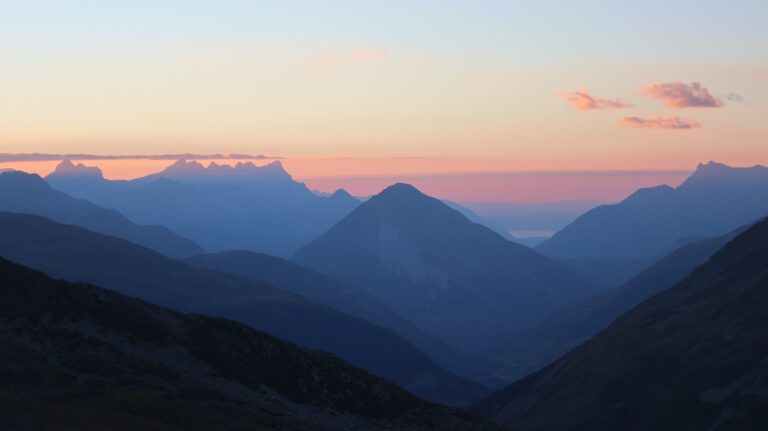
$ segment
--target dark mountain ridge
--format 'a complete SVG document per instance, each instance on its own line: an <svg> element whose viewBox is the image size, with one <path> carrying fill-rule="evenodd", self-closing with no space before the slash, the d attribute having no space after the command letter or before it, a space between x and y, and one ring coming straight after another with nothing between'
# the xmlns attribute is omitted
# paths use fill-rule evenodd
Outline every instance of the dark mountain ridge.
<svg viewBox="0 0 768 431"><path fill-rule="evenodd" d="M328 354L300 348L235 322L196 315L185 315L93 286L58 281L0 258L0 401L3 429L112 430L152 429L157 430L394 430L491 430L491 426L467 413L422 401L394 385L354 367Z"/></svg>
<svg viewBox="0 0 768 431"><path fill-rule="evenodd" d="M477 409L511 430L676 430L759 430L768 427L768 271L768 221L762 221L736 237L680 283L642 302L592 339L548 367L487 398Z"/></svg>
<svg viewBox="0 0 768 431"><path fill-rule="evenodd" d="M723 246L746 228L742 228L726 235L684 245L650 266L621 286L596 295L583 301L568 305L554 312L541 322L511 338L505 347L500 350L498 354L508 366L504 371L509 380L514 380L536 371L554 361L607 327L617 318L644 300L677 284L690 274L694 269L704 263Z"/></svg>
<svg viewBox="0 0 768 431"><path fill-rule="evenodd" d="M367 293L288 260L273 256L246 251L228 251L197 256L184 260L189 264L200 267L238 275L266 282L279 288L299 295L313 302L333 308L349 315L364 319L379 326L392 330L427 354L437 364L455 374L468 378L482 380L500 366L481 358L458 351L437 338L428 334ZM498 386L500 381L482 382Z"/></svg>
<svg viewBox="0 0 768 431"><path fill-rule="evenodd" d="M457 377L439 367L422 352L393 332L365 321L308 301L297 295L276 288L266 283L222 273L195 268L178 261L172 260L145 248L116 238L98 234L77 227L58 224L41 217L0 212L0 256L44 272L54 277L101 285L127 295L186 312L192 312L233 319L286 340L308 347L331 352L358 366L390 380L423 397L449 404L464 404L485 394L486 390L478 384Z"/></svg>

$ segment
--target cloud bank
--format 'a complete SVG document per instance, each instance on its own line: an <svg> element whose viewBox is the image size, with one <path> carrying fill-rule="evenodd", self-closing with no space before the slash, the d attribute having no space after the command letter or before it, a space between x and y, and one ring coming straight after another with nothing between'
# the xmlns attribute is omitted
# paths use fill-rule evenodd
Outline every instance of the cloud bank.
<svg viewBox="0 0 768 431"><path fill-rule="evenodd" d="M56 161L65 159L82 160L168 160L191 159L209 159L232 160L249 160L282 159L282 157L273 157L262 155L236 154L196 154L192 153L174 154L152 155L105 155L83 154L56 154L34 153L0 153L0 162Z"/></svg>
<svg viewBox="0 0 768 431"><path fill-rule="evenodd" d="M667 107L678 108L698 107L699 108L716 108L724 106L724 102L718 98L714 97L700 82L693 82L689 85L679 81L674 82L650 84L644 87L642 93L651 98L662 101Z"/></svg>
<svg viewBox="0 0 768 431"><path fill-rule="evenodd" d="M656 116L649 118L643 118L635 116L620 118L619 123L622 127L631 128L654 129L683 130L702 127L697 121L689 119L682 119L677 116Z"/></svg>
<svg viewBox="0 0 768 431"><path fill-rule="evenodd" d="M560 97L578 110L612 109L621 109L631 107L633 105L616 100L610 100L597 98L589 94L589 92L585 87L577 91L567 92L563 92L558 95Z"/></svg>

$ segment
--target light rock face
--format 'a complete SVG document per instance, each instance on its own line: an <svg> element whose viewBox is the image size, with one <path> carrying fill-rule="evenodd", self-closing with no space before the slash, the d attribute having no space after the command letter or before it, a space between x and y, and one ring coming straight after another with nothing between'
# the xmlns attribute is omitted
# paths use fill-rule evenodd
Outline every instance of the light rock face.
<svg viewBox="0 0 768 431"><path fill-rule="evenodd" d="M413 282L425 280L427 276L427 272L422 257L422 250L417 244L401 235L398 229L390 225L386 222L382 222L379 229L378 242L378 256L383 267Z"/></svg>

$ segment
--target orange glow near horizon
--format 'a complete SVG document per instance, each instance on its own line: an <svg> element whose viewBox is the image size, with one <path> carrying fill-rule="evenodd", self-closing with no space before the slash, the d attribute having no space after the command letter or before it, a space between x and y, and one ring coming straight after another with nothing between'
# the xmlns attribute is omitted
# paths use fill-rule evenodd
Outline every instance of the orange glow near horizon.
<svg viewBox="0 0 768 431"><path fill-rule="evenodd" d="M677 185L694 169L660 170L530 170L520 169L520 164L510 160L405 157L401 158L300 158L279 160L297 181L304 182L311 189L330 193L342 187L356 196L369 196L396 182L407 182L436 197L463 202L500 202L537 203L574 200L607 202L620 200L638 188L662 184ZM175 162L172 160L72 160L90 166L99 166L107 179L133 179L160 171ZM29 162L0 163L0 168L11 168L45 176L54 170L59 161L35 161ZM230 165L246 161L199 159L205 166L212 162ZM276 159L252 160L257 166L270 163Z"/></svg>

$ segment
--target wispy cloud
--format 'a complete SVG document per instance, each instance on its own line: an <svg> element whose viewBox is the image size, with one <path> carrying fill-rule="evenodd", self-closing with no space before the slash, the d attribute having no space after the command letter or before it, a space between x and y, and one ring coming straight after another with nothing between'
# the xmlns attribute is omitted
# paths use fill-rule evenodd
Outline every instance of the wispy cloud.
<svg viewBox="0 0 768 431"><path fill-rule="evenodd" d="M55 161L67 159L78 160L168 160L191 159L210 160L214 159L221 160L252 160L281 159L281 157L275 157L260 155L238 154L195 154L191 153L175 154L149 155L105 155L83 154L56 154L34 153L0 153L0 162L17 162L40 161Z"/></svg>
<svg viewBox="0 0 768 431"><path fill-rule="evenodd" d="M635 116L626 117L619 119L619 124L624 127L629 128L658 129L683 130L702 127L696 120L688 119L683 119L675 115L673 116L656 116L649 118L643 118Z"/></svg>
<svg viewBox="0 0 768 431"><path fill-rule="evenodd" d="M620 109L632 107L634 105L617 100L601 99L590 95L587 88L582 88L578 91L564 92L559 93L559 97L568 102L572 106L578 110L612 109Z"/></svg>
<svg viewBox="0 0 768 431"><path fill-rule="evenodd" d="M647 85L643 90L643 94L653 99L662 101L667 107L678 108L696 107L707 108L716 108L724 106L724 102L718 98L714 97L700 82L693 82L689 85L679 81L667 83L656 83Z"/></svg>

